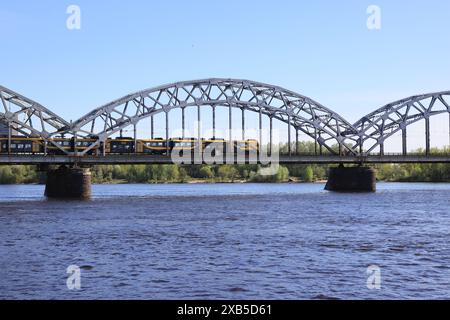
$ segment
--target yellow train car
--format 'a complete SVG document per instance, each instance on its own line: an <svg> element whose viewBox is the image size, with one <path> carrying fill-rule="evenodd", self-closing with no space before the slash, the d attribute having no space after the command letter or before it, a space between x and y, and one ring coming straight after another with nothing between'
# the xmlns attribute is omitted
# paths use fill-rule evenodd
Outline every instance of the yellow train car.
<svg viewBox="0 0 450 320"><path fill-rule="evenodd" d="M189 154L193 154L196 152L198 152L198 148L201 148L202 146L198 144L198 139L192 138L173 138L168 141L169 145L169 149L172 154L173 152L181 156Z"/></svg>
<svg viewBox="0 0 450 320"><path fill-rule="evenodd" d="M210 138L212 139L207 139L202 141L203 147L203 153L214 157L222 155L225 155L227 151L227 146L228 142L224 139Z"/></svg>
<svg viewBox="0 0 450 320"><path fill-rule="evenodd" d="M133 138L129 138L119 137L121 138L112 139L108 139L105 144L105 153L108 154L130 154L135 153L135 142Z"/></svg>
<svg viewBox="0 0 450 320"><path fill-rule="evenodd" d="M198 139L192 138L174 138L169 140L169 145L171 150L181 151L192 151L196 149L194 148L198 148Z"/></svg>
<svg viewBox="0 0 450 320"><path fill-rule="evenodd" d="M64 154L63 150L68 153L72 151L73 149L72 142L71 144L71 139L63 138L58 138L60 137L56 138L49 139L49 143L47 143L47 153L50 154ZM56 147L57 144L60 148Z"/></svg>
<svg viewBox="0 0 450 320"><path fill-rule="evenodd" d="M64 154L65 152L69 153L74 152L81 152L85 151L88 147L97 141L96 139L77 139L76 142L74 138L66 138L59 137L55 138L49 139L49 143L47 143L47 154ZM96 146L90 150L87 154L92 154L96 153L99 147ZM59 146L55 146L56 143Z"/></svg>
<svg viewBox="0 0 450 320"><path fill-rule="evenodd" d="M174 138L167 140L161 138L151 139L139 139L135 141L133 138L125 138L122 137L114 139L108 139L103 146L96 146L89 150L88 154L100 154L99 151L105 148L105 154L132 154L163 155L174 151L180 154L187 153L194 153L199 151L214 156L221 154L226 155L227 152L242 153L248 154L254 152L259 152L259 144L257 140L244 140L230 141L215 138L199 140L195 138ZM11 145L8 144L8 137L0 136L0 153L34 154L48 152L46 153L56 155L74 152L83 152L98 140L91 138L79 139L58 137L48 140L47 144L45 149L45 141L41 138L32 138L16 136L11 137Z"/></svg>
<svg viewBox="0 0 450 320"><path fill-rule="evenodd" d="M39 138L19 137L11 137L11 143L9 144L9 137L0 137L0 153L10 153L8 152L19 154L29 154L44 153L44 143L43 139Z"/></svg>
<svg viewBox="0 0 450 320"><path fill-rule="evenodd" d="M167 141L161 138L157 138L155 139L144 139L138 140L138 148L137 152L139 153L148 154L155 154L162 155L167 153L168 145Z"/></svg>
<svg viewBox="0 0 450 320"><path fill-rule="evenodd" d="M251 139L247 140L239 140L234 142L235 144L235 149L237 152L242 151L246 152L250 152L254 151L255 152L259 151L259 142L256 140Z"/></svg>
<svg viewBox="0 0 450 320"><path fill-rule="evenodd" d="M94 139L77 139L75 144L75 148L77 152L82 152L88 149L89 145L90 146L98 140ZM99 146L98 145L89 150L88 154L97 154L98 150L99 150Z"/></svg>

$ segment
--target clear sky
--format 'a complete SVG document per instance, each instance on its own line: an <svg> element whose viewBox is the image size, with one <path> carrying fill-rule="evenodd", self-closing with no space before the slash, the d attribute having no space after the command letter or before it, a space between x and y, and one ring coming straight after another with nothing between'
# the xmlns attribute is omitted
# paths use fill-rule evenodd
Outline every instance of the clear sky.
<svg viewBox="0 0 450 320"><path fill-rule="evenodd" d="M144 1L134 0L123 1L51 0L32 1L2 1L0 8L0 28L2 36L0 83L5 86L40 102L65 118L74 120L94 108L131 92L175 81L214 77L244 78L279 85L310 97L333 109L353 122L382 104L413 94L450 89L450 2L446 0L389 0L294 1L276 0L243 1L239 0ZM70 30L66 28L67 8L72 3L81 8L81 30ZM381 30L369 30L366 25L368 15L366 11L371 3L381 8Z"/></svg>

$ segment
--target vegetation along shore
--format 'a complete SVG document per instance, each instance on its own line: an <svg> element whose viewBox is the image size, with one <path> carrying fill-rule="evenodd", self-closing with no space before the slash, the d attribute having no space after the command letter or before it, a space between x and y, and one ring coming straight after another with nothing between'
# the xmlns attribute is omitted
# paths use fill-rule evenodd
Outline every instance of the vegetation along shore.
<svg viewBox="0 0 450 320"><path fill-rule="evenodd" d="M92 168L92 181L97 184L110 183L199 183L254 182L258 183L269 182L316 182L326 180L329 166L325 165L292 165L280 166L276 174L272 176L264 176L259 174L260 167L256 165L233 165L213 166L207 165L197 166L161 165L109 165L107 166L96 166ZM375 166L377 173L377 179L381 181L398 182L450 182L450 164L384 164ZM44 183L45 174L38 172L36 166L0 166L0 184L29 184Z"/></svg>

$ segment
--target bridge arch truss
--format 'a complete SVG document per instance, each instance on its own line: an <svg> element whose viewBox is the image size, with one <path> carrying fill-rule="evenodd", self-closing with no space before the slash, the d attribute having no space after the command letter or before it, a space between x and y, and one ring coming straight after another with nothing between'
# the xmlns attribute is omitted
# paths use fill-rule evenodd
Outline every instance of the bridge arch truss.
<svg viewBox="0 0 450 320"><path fill-rule="evenodd" d="M172 110L181 109L183 136L185 127L185 109L197 106L199 121L201 111L206 107L212 108L214 138L216 127L216 107L230 108L229 129L233 126L231 118L231 109L236 108L242 110L242 129L245 130L244 121L244 111L259 113L259 130L261 143L262 116L268 116L270 120L270 132L272 132L272 120L278 120L288 125L288 145L290 154L292 142L298 142L299 131L312 138L317 146L324 147L330 154L362 156L371 154L378 148L383 156L385 142L398 132L402 132L402 143L403 155L407 154L407 127L424 119L425 125L425 144L426 154L430 155L430 117L448 113L450 122L450 91L439 92L414 96L388 104L362 118L352 125L335 112L307 97L277 86L246 80L224 79L214 78L209 79L174 83L130 94L96 109L74 122L69 123L40 104L0 85L0 121L9 127L9 136L13 132L28 137L37 137L45 140L45 145L51 143L65 153L69 153L51 140L54 136L61 136L77 138L93 138L91 145L80 156L84 155L120 131L131 126L134 130L136 140L136 126L142 120L150 118L153 126L153 118L160 114L165 115L166 138L169 138L168 117ZM291 128L295 128L296 136L291 138Z"/></svg>
<svg viewBox="0 0 450 320"><path fill-rule="evenodd" d="M355 133L353 126L336 113L309 98L279 87L245 80L221 79L207 79L201 80L175 83L138 92L121 98L92 111L72 124L67 133L80 137L96 137L97 141L86 152L119 131L130 126L136 127L137 122L164 112L166 116L166 139L168 135L168 115L171 110L180 108L183 114L182 129L184 133L184 110L188 107L198 107L199 120L201 107L210 106L213 111L213 128L215 132L215 108L219 106L233 108L259 113L260 133L261 131L261 116L266 114L270 119L271 125L270 132L272 132L272 119L276 119L293 127L296 131L296 139L298 143L298 131L302 132L310 137L333 154L339 153L356 154L349 141L356 143L352 136L346 137L343 133ZM292 138L289 129L288 145L290 149ZM334 147L339 145L339 151Z"/></svg>
<svg viewBox="0 0 450 320"><path fill-rule="evenodd" d="M69 123L40 104L13 91L2 86L0 86L0 120L9 125L16 131L28 137L41 137L45 139L69 127Z"/></svg>
<svg viewBox="0 0 450 320"><path fill-rule="evenodd" d="M364 117L354 124L357 133L354 137L357 141L353 148L360 154L369 154L379 147L381 156L384 154L384 142L398 132L402 131L402 154L407 155L407 127L420 121L425 120L425 151L428 156L431 148L430 137L430 118L434 116L447 113L450 115L450 91L413 96L386 105Z"/></svg>
<svg viewBox="0 0 450 320"><path fill-rule="evenodd" d="M37 102L30 99L5 87L0 86L0 120L8 129L8 136L10 140L14 134L21 135L26 137L41 138L45 140L45 146L50 143L62 151L62 147L51 141L51 137L59 134L65 130L71 125L68 122Z"/></svg>

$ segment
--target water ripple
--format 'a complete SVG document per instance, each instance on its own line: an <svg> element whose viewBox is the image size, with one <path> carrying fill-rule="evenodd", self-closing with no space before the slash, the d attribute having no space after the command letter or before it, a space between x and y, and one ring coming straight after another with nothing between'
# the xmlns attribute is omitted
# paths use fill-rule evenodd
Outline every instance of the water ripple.
<svg viewBox="0 0 450 320"><path fill-rule="evenodd" d="M45 201L42 186L0 186L0 298L49 299L269 299L392 299L405 298L428 299L449 299L450 241L449 184L382 184L377 194L336 194L324 192L322 184L224 185L140 185L94 186L94 198L88 202ZM382 290L372 291L367 288L367 266L381 266ZM81 291L67 290L67 269L69 265L81 266Z"/></svg>

